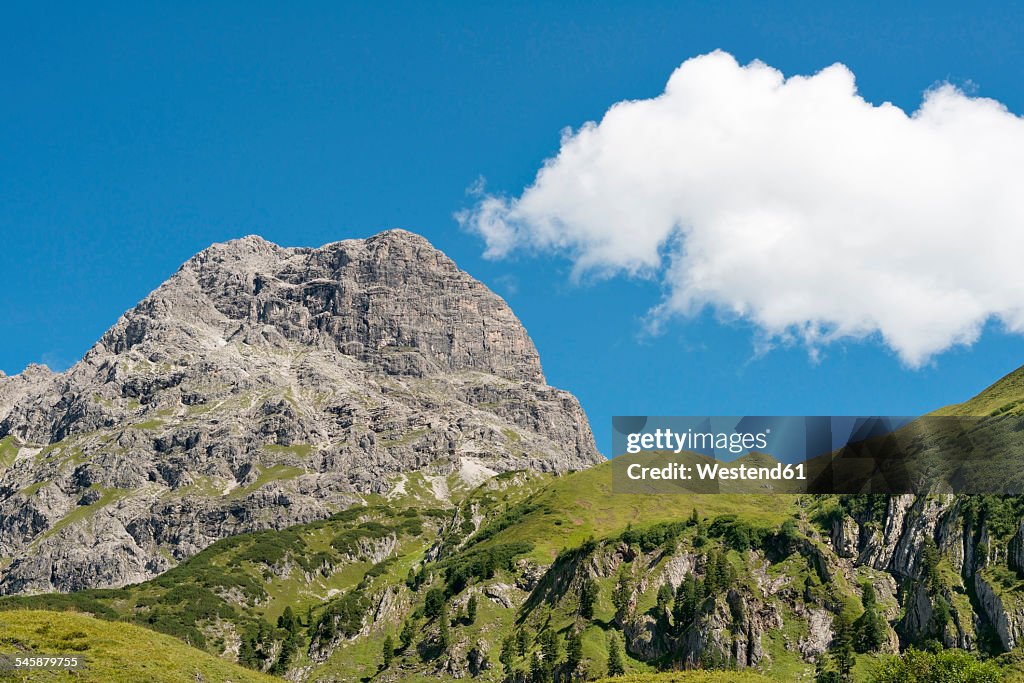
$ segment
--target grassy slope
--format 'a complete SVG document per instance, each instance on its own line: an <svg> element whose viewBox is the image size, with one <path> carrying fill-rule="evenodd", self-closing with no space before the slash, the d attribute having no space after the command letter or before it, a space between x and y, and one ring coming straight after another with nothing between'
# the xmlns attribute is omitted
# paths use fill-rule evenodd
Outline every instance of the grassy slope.
<svg viewBox="0 0 1024 683"><path fill-rule="evenodd" d="M363 581L371 562L344 560L330 542L339 535L371 520L397 528L407 506L423 509L423 498L414 482L408 482L409 496L366 508L357 514L343 513L330 520L291 528L284 532L266 532L225 539L157 579L123 589L107 591L87 591L71 596L42 596L0 599L0 607L71 608L90 611L108 619L125 619L174 634L213 653L220 653L226 639L215 617L197 623L202 640L186 628L196 593L181 594L183 585L202 591L201 596L224 596L223 586L262 587L267 595L243 602L218 599L215 610L232 609L230 618L239 633L261 621L273 626L285 607L290 605L306 627L310 610L315 621L329 602L357 589L369 595L393 585L403 592L406 575L422 558L454 511L421 515L425 528L421 535L400 534L397 549L378 577ZM661 522L686 519L695 507L706 520L730 513L767 526L777 526L797 512L796 497L704 495L684 496L611 495L611 468L607 465L560 477L521 473L504 476L469 493L464 501L455 501L464 511L470 508L490 519L525 502L528 511L510 525L477 544L472 534L464 534L475 551L518 542L533 546L525 557L543 565L550 564L562 550L581 546L590 536L600 540L618 537L626 527L642 528ZM386 631L395 635L401 624L384 622L371 627L370 636L347 643L317 668L317 674L359 677L373 675L380 657L380 643ZM497 642L514 628L515 610L504 610L483 599L477 625L457 628L461 637ZM260 563L261 547L269 543L270 549L284 548L308 558L321 552L334 564L327 576L286 561ZM603 665L608 637L601 627L591 626L584 635L586 657ZM603 580L598 615L605 622L615 613L610 602L613 579ZM554 608L549 614L562 630L573 620L572 604ZM445 538L458 558L457 540L449 529ZM631 671L645 671L650 668L641 662L630 662ZM422 599L425 589L407 596L413 603ZM310 664L302 648L295 664ZM409 656L407 664L415 669L417 656ZM421 621L419 626L426 635L431 625ZM513 584L513 576L498 577Z"/></svg>
<svg viewBox="0 0 1024 683"><path fill-rule="evenodd" d="M639 530L656 523L686 519L694 508L706 521L727 513L766 527L775 527L788 518L801 517L806 500L788 495L612 495L609 464L566 476L513 475L453 498L455 508L472 506L490 520L526 502L515 521L477 544L469 533L469 545L478 549L518 542L530 543L529 559L547 566L565 549L578 547L592 536L599 541L615 538L629 526ZM195 566L203 563L233 575L238 574L266 586L267 598L240 608L243 616L273 623L287 604L302 618L311 607L315 621L325 602L354 591L372 592L391 587L402 593L406 572L420 561L429 545L451 531L401 535L394 561L368 583L362 582L370 562L340 562L328 576L314 574L312 581L294 567L288 573L254 560L236 561L262 537L276 538L282 531L225 540L161 578L119 591L89 591L73 606L89 610L88 600L97 600L91 611L108 610L107 618L142 618L180 582L196 580ZM535 626L549 622L562 633L572 624L574 604L541 605L524 617L483 600L476 625L452 627L456 637L468 642L484 637L494 644L517 627L516 618ZM313 674L337 675L348 680L374 675L380 659L380 644L385 633L397 634L402 620L370 624L369 637L356 638L335 651ZM978 396L962 404L942 409L936 414L971 415L1016 411L1024 394L1024 368L1004 378ZM584 632L584 657L603 663L607 648L606 624L614 614L610 599L614 579L604 579L594 621ZM655 674L649 665L629 659L626 666L632 676L617 681L703 682L764 680L754 674ZM369 517L354 520L323 522L289 529L301 538L301 553L332 553L330 539ZM774 658L771 674L775 680L789 680L809 672L809 666L787 650L784 639L767 636L765 646ZM372 508L368 516L388 524L394 523L404 506L424 506L426 483L412 477L405 486L410 495L383 508ZM419 656L412 652L399 655L394 666L404 681L425 680ZM808 573L807 562L796 556L768 568L769 576L784 574L800 583ZM787 613L783 631L792 642L807 626ZM420 618L417 639L430 639L431 624ZM425 590L403 594L415 609ZM744 557L730 550L729 560L742 571ZM492 668L484 678L496 678L500 669L492 650ZM645 610L652 603L654 587L640 598ZM206 648L215 653L223 645L211 637ZM459 556L458 541L450 538L450 553ZM496 579L512 583L513 576L500 571ZM839 592L850 599L855 594L844 584ZM295 664L312 664L302 652ZM0 606L17 606L18 600L7 599ZM860 659L858 669L871 665L867 657ZM56 606L66 598L53 597ZM371 499L378 506L386 501Z"/></svg>
<svg viewBox="0 0 1024 683"><path fill-rule="evenodd" d="M555 479L529 499L538 507L495 538L495 542L527 541L534 544L533 557L547 564L563 549L580 546L590 535L598 539L619 533L629 525L646 526L654 523L686 519L695 507L701 516L711 518L724 514L736 514L751 521L773 525L779 524L796 511L796 497L765 495L657 495L611 494L611 464L605 463L590 469Z"/></svg>
<svg viewBox="0 0 1024 683"><path fill-rule="evenodd" d="M84 656L87 668L75 673L40 672L11 674L12 681L76 681L82 683L134 683L141 681L156 683L194 683L198 680L241 683L258 683L279 680L238 666L186 645L178 639L129 624L107 622L82 614L26 610L4 611L0 617L0 652L7 654L27 652Z"/></svg>
<svg viewBox="0 0 1024 683"><path fill-rule="evenodd" d="M974 397L965 402L948 406L935 411L932 415L969 416L986 416L998 413L1019 413L1024 412L1024 366L1010 373L999 380Z"/></svg>
<svg viewBox="0 0 1024 683"><path fill-rule="evenodd" d="M591 536L599 541L614 539L630 526L639 530L661 522L684 521L695 507L701 517L710 520L720 515L735 514L751 522L774 527L798 513L797 496L740 495L611 495L611 465L604 464L588 470L553 479L530 496L516 494L515 490L500 501L489 501L493 509L522 500L530 510L506 528L476 545L472 536L467 540L473 550L520 542L533 544L527 558L547 566L564 550L579 547ZM453 627L454 637L470 643L486 636L494 646L493 660L501 640L524 624L535 633L546 624L564 637L575 621L576 604L572 596L557 603L541 602L518 613L491 607L488 600L482 601L482 615L474 627ZM351 680L373 675L380 660L380 644L386 632L396 633L398 624L379 624L370 637L343 646L313 673ZM598 580L601 590L593 621L583 632L584 654L594 673L602 674L607 656L608 625L616 612L610 601L615 577ZM778 649L770 644L780 668L776 680L788 680L791 674L806 674L810 669L806 663L788 656L780 640ZM417 670L418 654L411 652L398 656L395 668L403 671L402 680L419 680L405 672ZM627 672L643 675L654 672L652 665L626 657ZM644 609L652 608L658 585L651 585L642 599ZM486 487L473 493L466 502L486 501L493 496ZM762 678L699 678L695 681L766 680ZM484 678L500 679L500 666L496 663ZM733 551L729 559L742 571L744 559ZM514 584L514 577L500 572L496 580ZM529 657L516 659L517 668L526 669ZM685 544L692 542L692 531L679 541ZM646 569L651 575L661 570L661 564Z"/></svg>

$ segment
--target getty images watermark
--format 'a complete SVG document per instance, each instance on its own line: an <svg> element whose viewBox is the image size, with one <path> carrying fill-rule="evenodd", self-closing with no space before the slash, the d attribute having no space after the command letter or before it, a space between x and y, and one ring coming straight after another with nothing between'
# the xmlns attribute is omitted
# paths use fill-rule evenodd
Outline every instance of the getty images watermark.
<svg viewBox="0 0 1024 683"><path fill-rule="evenodd" d="M613 493L974 493L1021 495L1024 491L1024 416L997 415L981 417L824 416L619 416L613 418Z"/></svg>

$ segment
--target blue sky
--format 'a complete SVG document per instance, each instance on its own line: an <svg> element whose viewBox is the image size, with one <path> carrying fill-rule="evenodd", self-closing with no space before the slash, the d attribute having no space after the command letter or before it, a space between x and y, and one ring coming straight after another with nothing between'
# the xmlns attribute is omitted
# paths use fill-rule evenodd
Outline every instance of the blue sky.
<svg viewBox="0 0 1024 683"><path fill-rule="evenodd" d="M489 3L356 5L249 3L65 6L8 6L0 33L0 238L1 369L11 375L33 361L63 369L78 359L115 319L172 273L189 256L214 242L256 232L282 245L316 245L398 226L419 232L507 299L535 339L550 383L576 393L591 419L600 448L608 451L613 414L914 414L966 398L1024 362L1024 340L992 324L975 345L942 353L920 369L911 369L878 341L833 343L815 363L799 344L756 356L750 323L724 322L712 312L670 321L657 337L640 334L646 313L664 293L657 279L571 280L572 264L557 252L484 260L484 240L461 229L452 214L474 204L465 191L482 174L490 192L519 195L545 159L558 152L560 130L600 118L615 101L657 96L683 60L721 48L745 63L758 58L787 74L812 74L837 61L849 66L865 99L916 109L925 90L947 80L1004 103L1014 114L1023 112L1021 8L990 6L969 12L941 3L859 3L836 8L801 2L770 10L762 3L544 3L522 8Z"/></svg>

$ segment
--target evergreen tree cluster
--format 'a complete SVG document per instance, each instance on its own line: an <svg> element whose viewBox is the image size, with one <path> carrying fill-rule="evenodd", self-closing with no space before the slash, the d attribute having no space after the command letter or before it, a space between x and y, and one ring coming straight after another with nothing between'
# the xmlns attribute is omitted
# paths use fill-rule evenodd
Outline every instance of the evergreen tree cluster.
<svg viewBox="0 0 1024 683"><path fill-rule="evenodd" d="M528 627L524 625L503 640L499 658L506 681L524 680L528 683L556 683L573 680L580 676L586 677L583 649L582 632L576 627L572 627L564 640L552 627L545 627L534 637Z"/></svg>
<svg viewBox="0 0 1024 683"><path fill-rule="evenodd" d="M736 571L724 552L714 550L704 557L704 577L698 577L689 572L676 589L673 598L671 611L673 624L677 633L682 633L698 618L706 599L724 591L736 581ZM663 593L659 589L659 601Z"/></svg>
<svg viewBox="0 0 1024 683"><path fill-rule="evenodd" d="M862 603L865 611L856 619L853 625L855 636L855 648L858 653L867 653L880 651L888 640L888 625L880 610L873 585L869 582L865 582L862 587Z"/></svg>

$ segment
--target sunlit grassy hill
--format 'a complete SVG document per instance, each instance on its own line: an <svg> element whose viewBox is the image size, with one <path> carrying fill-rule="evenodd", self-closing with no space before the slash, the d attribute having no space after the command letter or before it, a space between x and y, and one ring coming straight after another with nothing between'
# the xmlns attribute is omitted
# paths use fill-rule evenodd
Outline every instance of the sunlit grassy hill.
<svg viewBox="0 0 1024 683"><path fill-rule="evenodd" d="M500 672L496 661L502 640L524 627L536 631L550 623L563 637L576 618L577 599L568 587L560 586L520 608L510 609L482 596L487 584L495 584L517 601L527 600L529 592L516 587L519 574L546 567L582 548L607 543L610 553L624 533L668 526L679 543L693 545L695 530L681 526L696 509L706 522L725 516L737 516L766 535L797 514L797 497L703 495L697 496L612 495L610 463L560 477L519 471L498 476L445 507L428 507L419 494L348 510L321 522L223 539L156 579L122 589L0 598L0 608L80 609L103 619L127 621L172 635L214 655L227 655L251 666L281 674L295 666L313 667L316 674L348 681L376 674L381 659L381 640L389 633L396 638L406 621L413 621L420 646L397 657L407 679L430 671L430 644L436 636L436 620L425 616L424 600L433 588L443 592L453 611L465 610L469 594L477 594L479 614L473 624L457 622L454 630L466 643L482 641L491 649L492 668L480 675L493 679ZM616 577L599 578L595 624L584 630L584 651L598 674L607 658L607 628L616 611L610 602ZM319 654L309 646L326 638L321 629L327 624L345 637ZM650 668L635 660L628 667L642 671ZM743 559L735 552L730 560L740 567Z"/></svg>
<svg viewBox="0 0 1024 683"><path fill-rule="evenodd" d="M0 613L0 654L13 655L28 653L82 656L86 663L83 669L73 672L40 671L29 673L8 673L6 680L23 681L73 681L79 683L192 683L196 681L246 683L268 683L277 679L237 665L187 645L178 639L130 624L105 621L84 614L30 610L13 610Z"/></svg>
<svg viewBox="0 0 1024 683"><path fill-rule="evenodd" d="M1024 366L1008 374L987 388L976 396L962 403L950 405L935 411L932 415L967 416L987 416L1006 413L1017 414L1024 412Z"/></svg>

